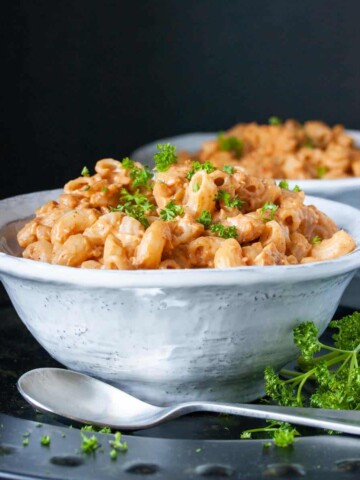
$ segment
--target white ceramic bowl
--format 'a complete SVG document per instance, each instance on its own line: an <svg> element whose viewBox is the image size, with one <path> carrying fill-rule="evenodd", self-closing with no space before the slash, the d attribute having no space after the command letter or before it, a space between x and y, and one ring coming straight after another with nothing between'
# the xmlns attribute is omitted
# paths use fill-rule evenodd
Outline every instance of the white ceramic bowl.
<svg viewBox="0 0 360 480"><path fill-rule="evenodd" d="M303 180L289 180L289 185L291 189L298 184L307 194L341 202L355 207L360 209L360 176L351 178L324 180L319 179ZM158 140L143 146L134 151L131 155L132 159L153 167L153 156L157 149L156 147L158 143L170 143L176 146L178 150L186 150L193 153L199 150L203 142L216 138L217 133L191 133ZM341 302L344 305L356 309L360 309L360 272L359 270L345 292ZM347 130L347 133L355 139L356 144L360 147L360 131L354 130Z"/></svg>
<svg viewBox="0 0 360 480"><path fill-rule="evenodd" d="M68 367L109 381L142 398L159 405L188 400L249 401L263 394L263 372L266 364L279 368L295 357L297 353L292 341L292 329L302 321L313 320L322 333L334 314L342 294L360 263L360 247L352 253L331 261L294 266L246 267L221 270L213 269L132 271L86 270L47 264L17 257L20 253L15 234L36 208L50 199L58 198L59 190L13 197L0 202L0 277L18 314L33 335L54 358ZM308 202L314 203L349 231L360 246L360 213L353 208L322 199L309 198Z"/></svg>

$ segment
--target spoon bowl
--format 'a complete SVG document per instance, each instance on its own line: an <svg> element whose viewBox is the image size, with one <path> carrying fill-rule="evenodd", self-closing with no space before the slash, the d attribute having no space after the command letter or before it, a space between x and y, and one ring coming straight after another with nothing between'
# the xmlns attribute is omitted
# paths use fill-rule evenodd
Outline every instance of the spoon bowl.
<svg viewBox="0 0 360 480"><path fill-rule="evenodd" d="M283 407L268 405L256 405L202 402L188 402L166 407L158 407L142 401L110 385L86 375L72 371L58 368L41 368L27 372L19 378L17 385L19 392L32 406L41 411L61 416L80 423L91 424L97 426L108 426L115 429L130 430L149 428L171 419L190 413L202 411L232 414L259 418L276 420L309 426L339 431L352 434L360 435L360 412L356 411L327 410L323 409Z"/></svg>

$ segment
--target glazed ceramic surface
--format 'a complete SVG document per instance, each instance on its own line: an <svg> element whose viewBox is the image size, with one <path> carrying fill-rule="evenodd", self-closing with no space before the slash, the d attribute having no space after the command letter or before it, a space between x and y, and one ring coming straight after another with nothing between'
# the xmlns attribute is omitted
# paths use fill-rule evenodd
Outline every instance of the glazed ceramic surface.
<svg viewBox="0 0 360 480"><path fill-rule="evenodd" d="M311 319L323 331L334 313L342 294L360 263L360 250L331 261L302 265L221 269L130 271L88 270L46 264L16 257L20 253L15 234L35 209L49 199L56 198L61 191L50 191L15 197L0 202L0 277L20 317L35 337L53 357L68 367L106 380L147 401L160 405L189 400L248 401L263 395L263 370L267 364L279 368L298 355L292 341L292 329L301 322ZM309 198L308 202L315 204L351 233L360 246L360 219L358 210L328 200Z"/></svg>
<svg viewBox="0 0 360 480"><path fill-rule="evenodd" d="M289 187L292 188L298 184L307 194L342 202L360 209L360 177L344 178L345 179L319 180L314 179L308 180L289 180ZM178 150L186 150L192 153L197 152L203 142L216 138L217 133L192 133L163 139L152 142L135 150L131 155L132 159L153 167L153 156L157 149L157 144L162 143L170 143L176 146ZM360 271L358 271L353 280L345 292L341 302L344 305L356 309L360 309ZM354 130L347 130L347 133L355 139L356 144L360 147L360 131Z"/></svg>

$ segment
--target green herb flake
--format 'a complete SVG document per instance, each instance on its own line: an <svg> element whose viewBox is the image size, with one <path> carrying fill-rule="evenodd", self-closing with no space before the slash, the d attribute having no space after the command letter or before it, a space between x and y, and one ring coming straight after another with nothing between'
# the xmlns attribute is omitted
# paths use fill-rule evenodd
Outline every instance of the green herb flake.
<svg viewBox="0 0 360 480"><path fill-rule="evenodd" d="M81 172L81 176L85 177L89 177L90 175L89 169L85 166L84 166Z"/></svg>
<svg viewBox="0 0 360 480"><path fill-rule="evenodd" d="M209 228L212 222L212 218L210 212L206 210L205 210L201 213L200 217L196 218L196 220L197 222L203 224L206 229Z"/></svg>
<svg viewBox="0 0 360 480"><path fill-rule="evenodd" d="M231 196L227 191L223 190L219 190L218 193L215 198L215 201L222 201L225 205L226 207L230 208L234 208L241 209L245 202L237 197L237 195L232 198L231 197Z"/></svg>
<svg viewBox="0 0 360 480"><path fill-rule="evenodd" d="M207 161L203 163L201 163L197 161L193 161L192 164L192 169L187 173L186 177L188 180L192 180L191 179L195 173L201 170L203 170L208 174L213 173L216 169L213 164L209 161Z"/></svg>
<svg viewBox="0 0 360 480"><path fill-rule="evenodd" d="M318 166L316 170L317 179L318 178L322 178L328 171L327 167L325 166Z"/></svg>
<svg viewBox="0 0 360 480"><path fill-rule="evenodd" d="M282 189L287 189L287 190L289 189L289 185L287 180L281 180L279 183L279 187Z"/></svg>
<svg viewBox="0 0 360 480"><path fill-rule="evenodd" d="M126 452L128 450L128 446L126 442L122 442L121 439L121 434L120 432L116 432L114 435L114 440L110 440L109 443L113 450L118 451Z"/></svg>
<svg viewBox="0 0 360 480"><path fill-rule="evenodd" d="M83 190L85 191L89 191L90 189L90 185L88 185L84 187Z"/></svg>
<svg viewBox="0 0 360 480"><path fill-rule="evenodd" d="M82 442L81 445L81 451L87 454L94 453L100 446L100 445L96 436L92 435L91 437L87 437L86 435L81 433Z"/></svg>
<svg viewBox="0 0 360 480"><path fill-rule="evenodd" d="M245 431L241 433L240 438L241 439L251 439L252 437L252 433L248 431Z"/></svg>
<svg viewBox="0 0 360 480"><path fill-rule="evenodd" d="M320 236L317 235L313 237L310 243L314 245L320 243L321 243L322 240Z"/></svg>
<svg viewBox="0 0 360 480"><path fill-rule="evenodd" d="M173 200L169 202L165 208L160 210L160 218L165 221L173 220L176 216L184 214L184 210L182 206L178 205L173 201Z"/></svg>
<svg viewBox="0 0 360 480"><path fill-rule="evenodd" d="M266 222L271 221L275 218L276 211L277 211L279 207L273 203L271 202L266 202L262 208L261 209L261 219Z"/></svg>
<svg viewBox="0 0 360 480"><path fill-rule="evenodd" d="M193 192L198 192L200 188L199 183L197 180L194 184L193 188Z"/></svg>
<svg viewBox="0 0 360 480"><path fill-rule="evenodd" d="M103 193L107 193L108 191L108 187L105 186L101 188L101 192Z"/></svg>
<svg viewBox="0 0 360 480"><path fill-rule="evenodd" d="M270 442L266 442L263 444L263 448L267 449L271 447L272 445L272 443Z"/></svg>
<svg viewBox="0 0 360 480"><path fill-rule="evenodd" d="M155 153L154 158L156 170L160 172L164 172L168 170L172 164L178 163L177 162L176 147L169 144L158 144L157 147L158 151Z"/></svg>
<svg viewBox="0 0 360 480"><path fill-rule="evenodd" d="M202 450L202 448L196 448L195 451L196 453L200 453Z"/></svg>
<svg viewBox="0 0 360 480"><path fill-rule="evenodd" d="M244 146L244 142L236 137L232 136L225 137L223 132L219 132L218 137L218 143L220 151L227 151L231 152L238 158L242 155Z"/></svg>
<svg viewBox="0 0 360 480"><path fill-rule="evenodd" d="M314 143L311 138L307 137L309 138L306 138L305 143L304 141L303 147L313 149L314 147Z"/></svg>
<svg viewBox="0 0 360 480"><path fill-rule="evenodd" d="M275 116L271 116L268 121L269 125L276 126L278 126L282 124L282 120L279 117Z"/></svg>
<svg viewBox="0 0 360 480"><path fill-rule="evenodd" d="M46 447L50 446L51 441L51 437L49 436L42 436L40 440L41 445L44 446L48 446Z"/></svg>
<svg viewBox="0 0 360 480"><path fill-rule="evenodd" d="M149 223L146 214L154 210L156 206L150 202L146 195L140 193L138 190L133 194L129 192L124 188L121 190L120 203L116 208L110 208L111 211L119 211L123 212L127 215L136 219L145 227L149 227Z"/></svg>
<svg viewBox="0 0 360 480"><path fill-rule="evenodd" d="M284 428L280 428L275 431L273 436L274 442L277 447L285 448L292 445L294 441L295 436L299 434L296 429L292 428L288 426Z"/></svg>
<svg viewBox="0 0 360 480"><path fill-rule="evenodd" d="M222 168L222 169L225 173L232 174L234 173L234 167L230 165L224 165Z"/></svg>
<svg viewBox="0 0 360 480"><path fill-rule="evenodd" d="M213 233L217 234L219 237L227 239L232 238L237 238L238 234L237 230L235 226L226 227L220 223L216 223L211 225L210 230Z"/></svg>
<svg viewBox="0 0 360 480"><path fill-rule="evenodd" d="M302 191L300 187L297 185L295 185L293 189L293 192L301 192Z"/></svg>
<svg viewBox="0 0 360 480"><path fill-rule="evenodd" d="M132 180L132 187L136 189L143 187L150 190L153 176L152 172L149 170L148 166L138 167L134 164L136 163L127 157L122 160L122 166L129 171L129 175Z"/></svg>
<svg viewBox="0 0 360 480"><path fill-rule="evenodd" d="M117 450L113 449L112 448L109 454L109 455L111 459L112 460L116 460L118 456L118 454Z"/></svg>
<svg viewBox="0 0 360 480"><path fill-rule="evenodd" d="M24 446L28 446L29 444L29 438L27 437L22 440L22 445Z"/></svg>

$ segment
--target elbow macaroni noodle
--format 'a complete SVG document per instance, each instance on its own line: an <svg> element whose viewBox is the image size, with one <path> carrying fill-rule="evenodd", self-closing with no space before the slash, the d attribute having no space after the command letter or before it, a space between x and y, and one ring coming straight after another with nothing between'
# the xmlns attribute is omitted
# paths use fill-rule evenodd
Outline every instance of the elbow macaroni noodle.
<svg viewBox="0 0 360 480"><path fill-rule="evenodd" d="M193 159L183 153L166 171L156 172L153 178L134 188L134 175L117 160L104 159L97 162L94 175L84 176L68 182L58 200L48 202L36 211L36 216L19 231L18 240L25 258L61 265L91 269L118 269L122 270L141 269L225 268L255 265L287 265L327 260L349 253L355 248L355 242L345 231L339 230L333 221L315 207L304 205L304 192L281 188L271 179L260 179L249 175L233 160L231 169L212 168L205 170L200 162L194 171ZM288 129L294 135L294 127L284 126L282 135L290 143ZM133 163L136 174L146 173L141 164ZM238 127L240 132L259 128L251 125ZM317 140L323 146L328 137L323 133ZM345 145L345 134L337 132ZM210 149L205 145L202 153Z"/></svg>

